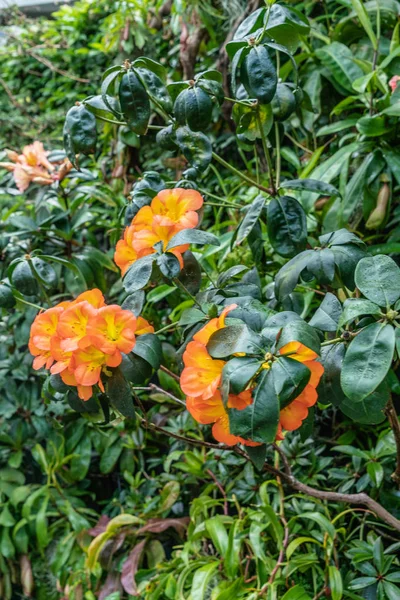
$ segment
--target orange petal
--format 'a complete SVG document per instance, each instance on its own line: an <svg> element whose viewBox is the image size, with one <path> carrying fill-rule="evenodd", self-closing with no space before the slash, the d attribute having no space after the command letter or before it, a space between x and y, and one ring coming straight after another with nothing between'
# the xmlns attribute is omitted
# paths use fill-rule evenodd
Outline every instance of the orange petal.
<svg viewBox="0 0 400 600"><path fill-rule="evenodd" d="M296 402L300 402L304 405L308 407L310 407L314 406L317 401L318 397L317 391L316 390L312 385L308 384L303 391L295 400Z"/></svg>
<svg viewBox="0 0 400 600"><path fill-rule="evenodd" d="M308 408L301 402L294 401L286 407L280 411L280 423L283 428L289 431L292 431L297 429L302 425L302 421L307 418L308 412Z"/></svg>
<svg viewBox="0 0 400 600"><path fill-rule="evenodd" d="M313 351L304 345L297 341L292 341L287 344L280 349L279 352L282 355L290 355L290 357L300 362L304 362L311 361L317 358L318 355Z"/></svg>
<svg viewBox="0 0 400 600"><path fill-rule="evenodd" d="M308 383L310 385L314 387L315 388L317 387L322 376L324 372L324 368L322 364L316 361L305 361L304 364L306 366L310 369L311 373L310 379Z"/></svg>
<svg viewBox="0 0 400 600"><path fill-rule="evenodd" d="M206 400L200 398L186 397L186 407L194 419L201 424L207 424L214 423L219 418L225 414L225 411L220 393L216 392L213 397Z"/></svg>
<svg viewBox="0 0 400 600"><path fill-rule="evenodd" d="M242 442L242 438L241 438L230 433L229 426L229 418L226 413L216 421L212 428L212 433L214 437L217 441L225 444L230 446L235 445Z"/></svg>

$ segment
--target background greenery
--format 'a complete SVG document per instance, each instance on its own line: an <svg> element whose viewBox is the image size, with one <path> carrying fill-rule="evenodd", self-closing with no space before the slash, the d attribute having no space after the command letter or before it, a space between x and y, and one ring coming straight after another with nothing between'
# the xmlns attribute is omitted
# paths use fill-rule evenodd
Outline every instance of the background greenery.
<svg viewBox="0 0 400 600"><path fill-rule="evenodd" d="M84 418L43 385L44 377L32 370L27 345L29 327L37 311L20 300L16 310L2 309L0 356L0 596L10 600L19 597L117 600L133 595L150 600L161 599L221 600L233 598L298 600L310 598L399 599L399 534L364 508L319 500L293 491L273 475L262 473L235 453L192 446L174 438L174 434L208 441L208 428L198 426L182 407L182 394L172 373L178 373L180 330L163 333L163 362L171 372L158 371L143 394L149 420L172 435L159 434L127 419L112 419L88 402ZM319 234L347 225L368 244L370 254L385 253L397 259L400 252L400 211L396 200L400 184L400 149L398 145L399 92L392 93L387 82L400 71L399 4L394 0L364 3L373 31L357 15L350 0L307 1L289 4L310 19L311 30L299 38L288 28L285 39L293 44L301 88L306 92L306 103L279 127L281 179L312 178L337 186L344 200L306 191L298 192L307 214L309 241L315 245ZM14 9L0 15L9 44L1 46L0 104L2 108L0 147L16 150L38 138L53 152L61 151L64 114L77 101L99 92L101 77L107 67L145 55L164 64L170 81L191 78L196 60L196 73L216 65L227 74L227 66L220 49L247 9L258 9L259 2L153 0L114 2L84 0L60 9L51 19L29 19ZM95 286L119 302L125 297L112 255L123 226L122 214L132 185L145 171L157 171L168 181L179 180L187 165L182 154L160 150L153 134L141 139L127 129L107 123L100 127L98 150L66 179L62 195L36 186L25 196L15 191L10 174L1 174L0 277L5 279L10 261L36 251L70 261L72 268L54 262L56 282L47 291L55 302ZM328 401L317 412L314 434L289 434L282 446L296 477L312 486L347 493L366 491L399 518L400 496L391 479L396 460L396 446L387 422L372 426L358 424ZM197 256L211 277L239 263L251 268L255 265L250 242L231 247L231 234L258 193L237 175L213 162L198 187L209 194L201 227L222 237L222 251L208 250ZM210 129L215 150L242 173L256 173L258 160L267 169L245 126L238 147L229 103L223 104L223 119L215 115ZM178 320L191 302L174 287L162 282L147 294L144 314L158 330ZM264 234L259 265L263 302L272 299L268 285L284 262ZM306 287L291 294L283 308L307 316L315 309L318 294ZM395 368L391 383L396 407L399 385ZM293 77L289 60L282 65L283 78ZM266 461L275 466L279 458L271 448ZM197 52L187 57L187 34ZM366 224L377 206L379 210L372 228Z"/></svg>

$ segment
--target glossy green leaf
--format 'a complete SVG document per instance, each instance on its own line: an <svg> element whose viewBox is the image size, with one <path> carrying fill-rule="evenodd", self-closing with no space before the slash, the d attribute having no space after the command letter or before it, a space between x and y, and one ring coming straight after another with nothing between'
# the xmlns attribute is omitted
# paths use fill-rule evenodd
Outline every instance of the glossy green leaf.
<svg viewBox="0 0 400 600"><path fill-rule="evenodd" d="M278 349L293 341L298 341L305 345L308 348L319 354L320 352L320 339L317 332L313 327L302 320L293 320L285 325L282 330L277 346Z"/></svg>
<svg viewBox="0 0 400 600"><path fill-rule="evenodd" d="M263 195L259 195L251 204L248 208L246 212L245 216L239 226L236 237L235 245L240 245L242 241L247 238L253 229L261 214L265 203L265 198Z"/></svg>
<svg viewBox="0 0 400 600"><path fill-rule="evenodd" d="M341 379L342 388L347 397L355 402L360 402L376 390L387 374L392 363L395 344L394 330L392 326L376 322L366 327L355 337L349 346L343 364Z"/></svg>
<svg viewBox="0 0 400 600"><path fill-rule="evenodd" d="M185 157L191 166L203 171L209 166L212 158L212 146L209 138L203 132L194 132L185 126L176 129L176 140L179 147Z"/></svg>
<svg viewBox="0 0 400 600"><path fill-rule="evenodd" d="M336 296L327 291L322 302L309 322L310 325L324 331L333 332L337 330L342 311L342 306Z"/></svg>
<svg viewBox="0 0 400 600"><path fill-rule="evenodd" d="M363 258L358 264L355 273L355 281L357 286L364 296L373 302L383 307L388 307L394 304L400 296L400 270L394 260L387 256L383 255L375 255L377 256Z"/></svg>
<svg viewBox="0 0 400 600"><path fill-rule="evenodd" d="M349 298L345 300L343 307L343 312L339 320L339 328L346 324L350 323L361 316L366 315L372 315L376 316L380 315L381 311L378 305L368 300L359 298Z"/></svg>
<svg viewBox="0 0 400 600"><path fill-rule="evenodd" d="M373 425L381 423L387 418L384 411L390 396L390 391L388 386L385 381L375 390L375 391L360 402L353 403L355 402L345 397L339 406L341 411L355 422L366 425Z"/></svg>
<svg viewBox="0 0 400 600"><path fill-rule="evenodd" d="M303 179L286 180L282 182L280 187L284 189L303 190L314 192L325 195L330 196L340 196L339 190L334 186L330 184L320 180L303 178Z"/></svg>
<svg viewBox="0 0 400 600"><path fill-rule="evenodd" d="M64 139L64 148L69 159L76 169L78 166L75 155L81 153L86 155L94 152L96 148L97 137L96 118L82 103L71 108L68 112L65 120L63 133Z"/></svg>
<svg viewBox="0 0 400 600"><path fill-rule="evenodd" d="M111 377L107 378L106 389L106 393L109 398L111 404L124 416L133 419L135 418L135 413L131 389L124 376L121 370L118 368L113 371Z"/></svg>
<svg viewBox="0 0 400 600"><path fill-rule="evenodd" d="M256 99L262 104L266 104L270 103L275 93L277 85L277 75L275 66L270 56L268 49L262 45L257 46L253 46L245 57L241 64L240 71L241 81L250 97Z"/></svg>
<svg viewBox="0 0 400 600"><path fill-rule="evenodd" d="M338 568L331 564L328 568L328 576L330 592L332 600L341 600L343 597L343 583L341 574Z"/></svg>
<svg viewBox="0 0 400 600"><path fill-rule="evenodd" d="M146 134L151 112L150 107L150 101L146 89L134 71L130 69L122 76L119 88L119 98L122 112L127 123L130 129L140 135Z"/></svg>
<svg viewBox="0 0 400 600"><path fill-rule="evenodd" d="M186 244L193 244L210 245L219 246L220 242L218 238L213 234L197 229L185 229L178 232L168 243L166 250L170 250L178 246Z"/></svg>
<svg viewBox="0 0 400 600"><path fill-rule="evenodd" d="M150 279L154 261L157 255L153 254L141 258L135 261L129 268L123 279L123 285L126 292L131 293L135 292L146 286Z"/></svg>
<svg viewBox="0 0 400 600"><path fill-rule="evenodd" d="M207 128L211 121L212 109L212 102L209 95L200 87L194 86L182 91L175 100L174 109L175 116L179 125L188 125L192 131L202 131Z"/></svg>
<svg viewBox="0 0 400 600"><path fill-rule="evenodd" d="M291 257L305 249L307 241L307 230L306 215L300 203L296 199L289 196L274 197L269 203L267 209L267 223L269 240L274 249L280 254L285 257Z"/></svg>
<svg viewBox="0 0 400 600"><path fill-rule="evenodd" d="M259 354L262 349L260 346L262 338L253 332L245 325L229 325L212 334L208 343L207 348L210 354L214 358L225 358L239 352L244 352L247 354Z"/></svg>

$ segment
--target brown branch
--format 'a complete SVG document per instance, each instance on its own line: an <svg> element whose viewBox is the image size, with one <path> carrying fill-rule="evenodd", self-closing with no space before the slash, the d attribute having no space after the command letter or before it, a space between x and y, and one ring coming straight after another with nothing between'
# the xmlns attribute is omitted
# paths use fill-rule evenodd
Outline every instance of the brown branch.
<svg viewBox="0 0 400 600"><path fill-rule="evenodd" d="M164 372L177 381L180 382L180 377L171 371L166 367L164 365L160 365L160 370Z"/></svg>
<svg viewBox="0 0 400 600"><path fill-rule="evenodd" d="M28 118L32 122L37 125L39 124L37 120L29 114L29 112L14 96L11 90L5 81L1 78L0 79L0 83L4 89L9 99L13 106Z"/></svg>
<svg viewBox="0 0 400 600"><path fill-rule="evenodd" d="M210 469L206 469L206 471L210 476L213 480L215 484L220 491L224 499L224 515L228 516L228 505L227 496L225 491L222 485L218 480L215 475Z"/></svg>
<svg viewBox="0 0 400 600"><path fill-rule="evenodd" d="M318 490L297 480L292 474L289 463L283 460L283 451L277 446L278 451L285 465L288 471L284 472L278 470L266 464L264 468L270 472L281 477L288 484L296 490L300 492L321 500L333 502L340 502L357 505L361 505L366 506L373 513L400 533L400 520L397 519L380 504L364 493L349 494L329 491Z"/></svg>
<svg viewBox="0 0 400 600"><path fill-rule="evenodd" d="M387 404L385 411L387 417L391 428L393 432L396 445L397 463L396 468L394 472L391 477L397 484L400 488L400 425L398 416L391 396Z"/></svg>
<svg viewBox="0 0 400 600"><path fill-rule="evenodd" d="M199 22L193 32L189 34L187 23L182 22L182 30L180 38L180 60L183 71L183 79L190 80L194 77L195 66L197 55L199 51L200 45L207 32L205 28L201 27Z"/></svg>
<svg viewBox="0 0 400 600"><path fill-rule="evenodd" d="M256 597L259 598L263 598L268 588L272 585L274 581L278 571L284 562L285 555L289 540L289 529L288 524L285 518L281 515L281 520L284 526L284 537L278 559L272 571L268 580L260 590Z"/></svg>

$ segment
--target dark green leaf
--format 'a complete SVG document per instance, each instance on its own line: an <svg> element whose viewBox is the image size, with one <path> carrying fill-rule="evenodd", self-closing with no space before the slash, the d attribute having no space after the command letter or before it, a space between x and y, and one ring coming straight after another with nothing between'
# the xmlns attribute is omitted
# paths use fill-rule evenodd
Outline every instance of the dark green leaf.
<svg viewBox="0 0 400 600"><path fill-rule="evenodd" d="M305 250L305 251L291 259L287 264L282 267L276 276L275 281L275 294L278 300L281 300L290 294L296 286L299 280L302 271L306 268L311 256L314 252L311 250Z"/></svg>
<svg viewBox="0 0 400 600"><path fill-rule="evenodd" d="M67 155L74 167L78 168L75 155L81 153L86 155L95 152L97 138L96 119L94 115L82 104L71 108L68 112L65 120L63 133L64 139L64 147Z"/></svg>
<svg viewBox="0 0 400 600"><path fill-rule="evenodd" d="M258 354L263 351L260 347L261 337L250 330L246 325L230 325L213 333L207 345L207 349L213 358L224 358L239 352L244 352L248 354Z"/></svg>
<svg viewBox="0 0 400 600"><path fill-rule="evenodd" d="M267 446L264 444L257 446L247 446L246 451L252 463L253 463L257 470L262 471L263 467L265 463Z"/></svg>
<svg viewBox="0 0 400 600"><path fill-rule="evenodd" d="M192 131L202 131L207 128L211 121L212 109L212 102L209 95L200 87L195 86L184 90L179 94L175 101L174 108L174 112L179 125L188 125Z"/></svg>
<svg viewBox="0 0 400 600"><path fill-rule="evenodd" d="M216 246L220 246L220 242L216 236L210 233L196 229L185 229L178 232L169 242L165 250L170 250L178 246L188 244L199 244L204 245L208 244Z"/></svg>
<svg viewBox="0 0 400 600"><path fill-rule="evenodd" d="M278 350L288 343L294 341L298 341L305 345L308 348L319 354L320 352L320 339L315 329L302 320L293 320L283 327L277 346Z"/></svg>
<svg viewBox="0 0 400 600"><path fill-rule="evenodd" d="M325 182L313 179L296 179L292 180L287 180L281 183L280 188L287 189L300 190L304 190L312 192L317 192L324 195L329 196L340 196L340 193L335 186Z"/></svg>
<svg viewBox="0 0 400 600"><path fill-rule="evenodd" d="M294 198L287 196L273 198L269 203L267 209L267 219L268 235L272 246L278 253L285 257L291 257L305 249L307 241L307 230L306 215L300 203Z"/></svg>
<svg viewBox="0 0 400 600"><path fill-rule="evenodd" d="M122 112L129 128L136 133L143 136L147 131L148 124L150 117L150 103L147 92L143 84L133 70L128 70L122 77L119 89L119 98Z"/></svg>
<svg viewBox="0 0 400 600"><path fill-rule="evenodd" d="M132 352L136 355L144 359L156 370L159 368L162 356L161 343L158 337L154 334L148 333L150 334L144 334L136 337L136 342Z"/></svg>
<svg viewBox="0 0 400 600"><path fill-rule="evenodd" d="M395 343L394 328L390 325L386 325L377 322L367 326L352 341L346 353L341 376L342 387L347 397L355 402L361 402L375 390L383 380L389 371L392 362Z"/></svg>
<svg viewBox="0 0 400 600"><path fill-rule="evenodd" d="M238 394L244 390L251 379L252 379L259 369L261 364L260 360L256 358L246 357L235 357L228 361L224 367L223 372L223 379L229 381L230 387L230 391L234 394Z"/></svg>
<svg viewBox="0 0 400 600"><path fill-rule="evenodd" d="M141 258L135 261L130 267L123 279L123 285L126 292L131 293L136 291L146 286L150 279L154 261L157 255L153 254Z"/></svg>
<svg viewBox="0 0 400 600"><path fill-rule="evenodd" d="M340 302L334 294L327 292L321 304L309 322L310 325L322 331L333 332L337 330L339 321L342 311L342 307Z"/></svg>
<svg viewBox="0 0 400 600"><path fill-rule="evenodd" d="M361 424L368 425L378 424L384 421L386 417L384 411L390 396L390 391L386 381L383 381L373 393L360 402L355 402L345 397L339 406L340 409L343 413L354 421Z"/></svg>
<svg viewBox="0 0 400 600"><path fill-rule="evenodd" d="M346 324L350 323L361 316L366 315L374 315L378 316L381 312L378 305L370 301L365 299L354 298L350 298L345 300L343 307L343 313L339 320L339 328Z"/></svg>
<svg viewBox="0 0 400 600"><path fill-rule="evenodd" d="M239 245L250 234L259 218L265 204L265 196L259 195L251 204L248 208L246 212L245 216L239 226L236 237L235 245Z"/></svg>
<svg viewBox="0 0 400 600"><path fill-rule="evenodd" d="M271 59L268 49L262 45L258 45L251 48L244 58L241 65L240 71L241 77L241 81L250 97L256 99L262 104L266 104L270 103L275 93L277 85L277 75L275 66Z"/></svg>
<svg viewBox="0 0 400 600"><path fill-rule="evenodd" d="M300 395L310 380L311 372L303 363L286 356L282 356L273 363L274 371L274 380L275 390L280 402L281 409L290 404L294 399Z"/></svg>
<svg viewBox="0 0 400 600"><path fill-rule="evenodd" d="M131 389L120 369L116 368L113 372L111 377L107 379L106 388L106 392L112 405L124 416L133 419L135 418L135 412L132 397Z"/></svg>
<svg viewBox="0 0 400 600"><path fill-rule="evenodd" d="M212 147L210 139L203 132L194 132L185 126L176 129L176 140L179 147L185 157L191 166L203 171L209 166L212 158Z"/></svg>
<svg viewBox="0 0 400 600"><path fill-rule="evenodd" d="M166 252L157 257L156 262L161 272L165 277L169 278L173 278L178 276L181 270L179 261L177 257L173 254L169 252Z"/></svg>

